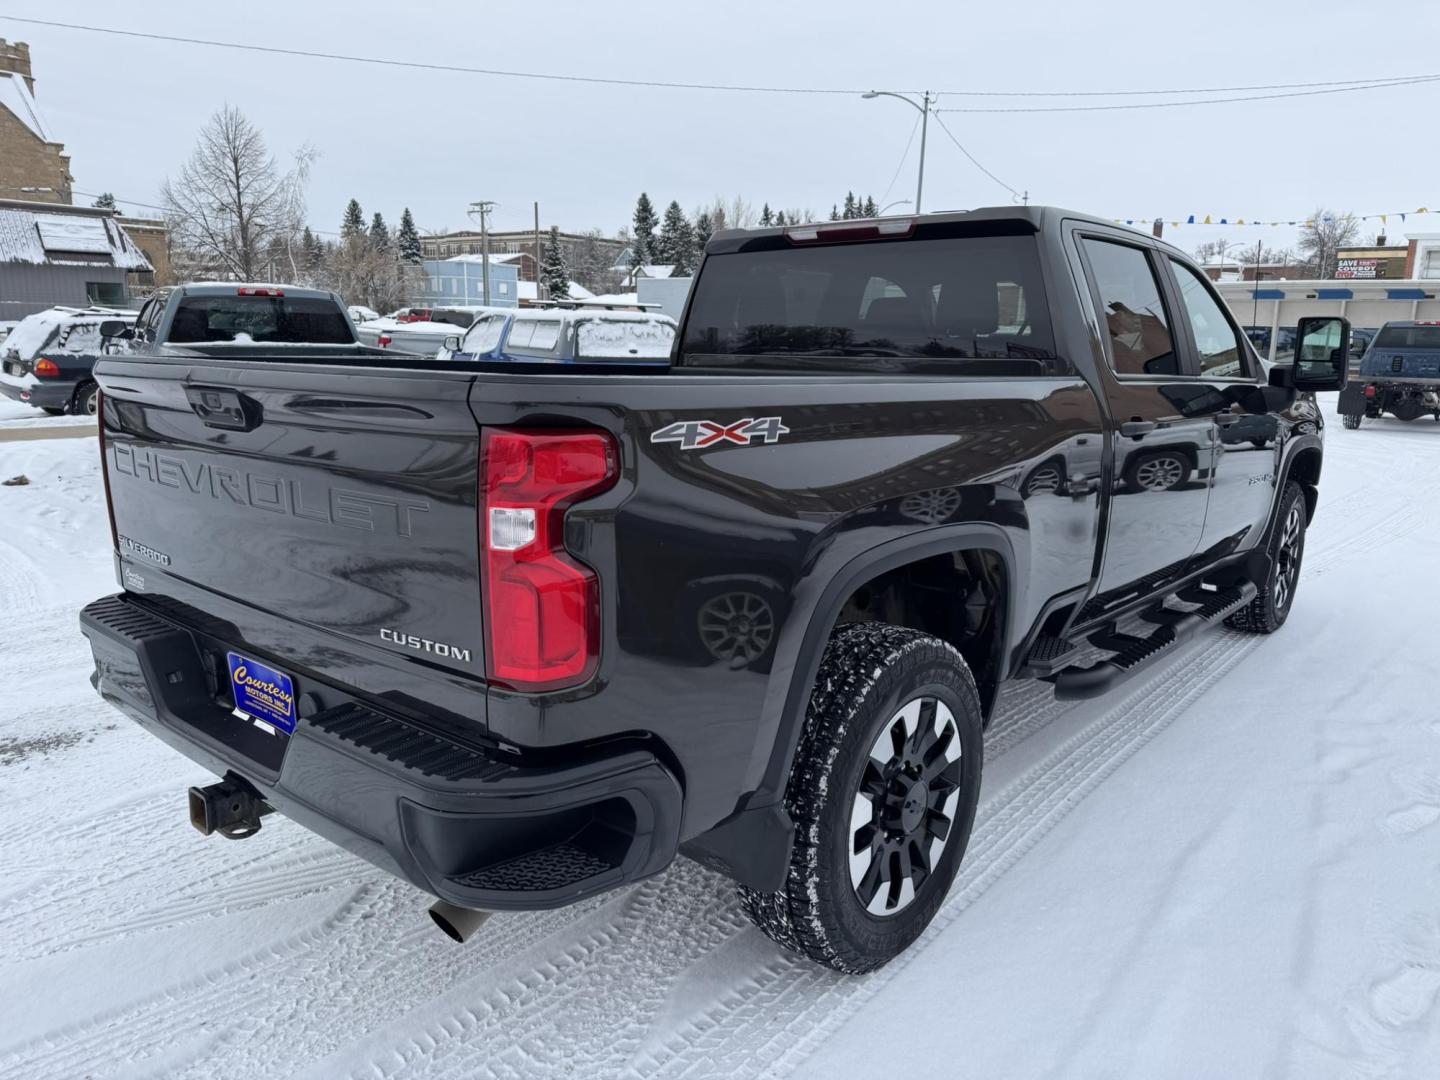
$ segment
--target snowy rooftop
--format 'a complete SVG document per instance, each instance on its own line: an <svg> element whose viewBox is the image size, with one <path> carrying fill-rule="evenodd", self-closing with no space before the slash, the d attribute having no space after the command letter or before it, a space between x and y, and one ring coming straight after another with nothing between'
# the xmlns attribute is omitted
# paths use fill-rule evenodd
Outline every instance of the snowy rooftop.
<svg viewBox="0 0 1440 1080"><path fill-rule="evenodd" d="M36 265L87 265L110 266L132 270L151 270L151 264L118 223L108 216L68 213L42 210L0 205L0 263L28 263Z"/></svg>
<svg viewBox="0 0 1440 1080"><path fill-rule="evenodd" d="M496 254L492 253L488 258L492 265L512 263L522 257L520 253L512 253ZM483 263L486 257L480 254L462 254L445 258L445 262Z"/></svg>
<svg viewBox="0 0 1440 1080"><path fill-rule="evenodd" d="M520 280L517 284L517 298L522 301L534 301L538 299L538 288L536 282ZM594 294L573 280L568 283L568 295L570 299L580 300L592 298Z"/></svg>
<svg viewBox="0 0 1440 1080"><path fill-rule="evenodd" d="M676 269L674 264L647 264L640 267L637 272L638 276L663 279L671 277Z"/></svg>
<svg viewBox="0 0 1440 1080"><path fill-rule="evenodd" d="M55 142L48 127L39 111L32 94L23 77L17 73L8 71L0 71L0 104L18 118L32 133L45 142Z"/></svg>

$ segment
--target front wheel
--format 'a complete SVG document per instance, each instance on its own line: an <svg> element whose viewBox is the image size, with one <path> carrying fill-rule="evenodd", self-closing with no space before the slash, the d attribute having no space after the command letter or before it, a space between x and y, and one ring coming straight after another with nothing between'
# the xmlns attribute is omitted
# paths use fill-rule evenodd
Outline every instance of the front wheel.
<svg viewBox="0 0 1440 1080"><path fill-rule="evenodd" d="M1226 624L1235 629L1264 634L1272 633L1284 624L1294 600L1304 549L1306 526L1306 505L1304 495L1298 483L1289 480L1282 494L1277 521L1268 547L1269 567L1266 581L1250 604L1226 619Z"/></svg>
<svg viewBox="0 0 1440 1080"><path fill-rule="evenodd" d="M1361 427L1362 415L1357 414L1353 415L1349 414L1345 414L1342 418L1342 424L1345 429L1355 430Z"/></svg>
<svg viewBox="0 0 1440 1080"><path fill-rule="evenodd" d="M785 947L841 972L860 973L876 969L903 951L922 933L942 904L968 843L979 793L982 759L982 716L973 678L960 652L939 639L908 628L870 622L844 627L830 640L818 671L785 800L797 831L784 886L774 894L739 888L745 914L766 934Z"/></svg>

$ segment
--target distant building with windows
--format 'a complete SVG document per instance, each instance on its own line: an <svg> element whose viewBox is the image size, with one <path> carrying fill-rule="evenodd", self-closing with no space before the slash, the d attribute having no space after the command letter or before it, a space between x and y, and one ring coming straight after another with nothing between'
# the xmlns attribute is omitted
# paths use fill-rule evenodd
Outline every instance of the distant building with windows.
<svg viewBox="0 0 1440 1080"><path fill-rule="evenodd" d="M517 255L520 280L536 282L536 234L534 230L490 231L489 248L491 255ZM422 254L425 260L441 260L460 255L481 255L484 246L479 230L463 230L421 237ZM582 265L586 247L593 242L600 250L605 265L613 263L625 249L623 241L561 231L558 235L565 259L572 269ZM540 234L541 252L548 241L549 230L547 226Z"/></svg>
<svg viewBox="0 0 1440 1080"><path fill-rule="evenodd" d="M121 307L128 306L133 290L153 282L153 267L111 210L40 202L0 199L0 319L11 320L57 305L79 306L98 305Z"/></svg>
<svg viewBox="0 0 1440 1080"><path fill-rule="evenodd" d="M484 304L484 262L482 256L465 254L444 259L424 259L422 269L426 277L426 287L423 293L413 298L412 306L471 306ZM490 259L490 306L505 307L520 306L520 260L517 255L492 255Z"/></svg>

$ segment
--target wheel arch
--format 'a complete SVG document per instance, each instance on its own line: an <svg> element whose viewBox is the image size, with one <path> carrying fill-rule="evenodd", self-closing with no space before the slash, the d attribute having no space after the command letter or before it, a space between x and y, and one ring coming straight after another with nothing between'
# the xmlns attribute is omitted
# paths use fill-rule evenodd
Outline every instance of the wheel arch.
<svg viewBox="0 0 1440 1080"><path fill-rule="evenodd" d="M824 650L852 597L863 587L897 571L938 559L973 556L989 560L1000 574L996 598L999 607L987 643L989 672L983 689L981 672L975 672L987 723L1006 670L1005 663L1028 572L1025 552L1015 546L1006 530L992 523L972 522L930 528L891 540L853 558L830 576L807 621L792 663L775 662L772 691L781 703L777 717L772 718L774 737L769 741L759 784L727 818L683 846L686 854L745 885L763 891L773 891L783 884L794 836L794 825L783 805L789 778L803 731L807 706ZM976 648L962 649L968 663Z"/></svg>

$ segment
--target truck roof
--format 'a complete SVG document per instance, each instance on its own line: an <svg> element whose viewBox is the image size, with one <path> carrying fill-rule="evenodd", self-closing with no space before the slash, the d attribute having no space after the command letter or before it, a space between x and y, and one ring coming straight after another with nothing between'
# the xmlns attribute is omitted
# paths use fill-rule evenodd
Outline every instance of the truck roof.
<svg viewBox="0 0 1440 1080"><path fill-rule="evenodd" d="M278 290L287 296L310 299L329 299L335 296L330 290L303 287L298 285L257 282L202 282L183 283L178 288L184 295L201 296L219 295L232 296L240 289L259 289Z"/></svg>
<svg viewBox="0 0 1440 1080"><path fill-rule="evenodd" d="M922 225L957 223L1015 222L1029 226L1037 232L1062 220L1077 220L1113 229L1118 228L1133 232L1180 254L1185 254L1162 239L1155 238L1148 232L1087 213L1055 206L1039 205L1013 206L1009 205L913 214L892 215L886 218L860 219L843 222L820 222L804 223L824 226L841 224L860 225L872 222L910 219ZM707 252L735 251L744 241L759 237L780 236L788 229L797 227L788 225L745 229L727 229L716 232L707 246Z"/></svg>

